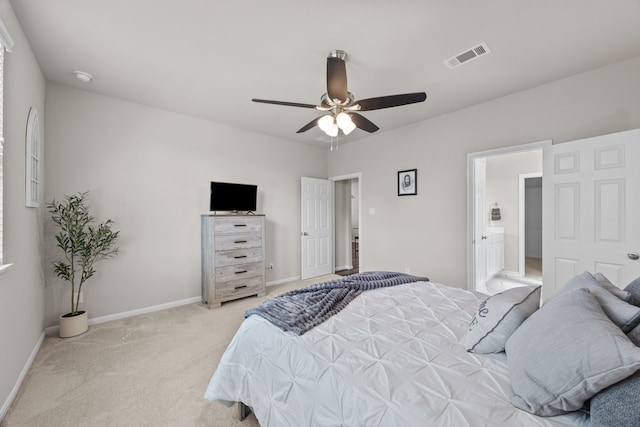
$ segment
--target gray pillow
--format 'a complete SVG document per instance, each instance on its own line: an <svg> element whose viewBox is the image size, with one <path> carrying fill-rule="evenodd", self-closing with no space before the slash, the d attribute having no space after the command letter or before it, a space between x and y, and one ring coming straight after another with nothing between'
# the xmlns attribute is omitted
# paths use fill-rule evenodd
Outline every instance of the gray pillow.
<svg viewBox="0 0 640 427"><path fill-rule="evenodd" d="M636 427L640 426L640 390L640 372L637 373L601 391L591 399L590 411L591 427Z"/></svg>
<svg viewBox="0 0 640 427"><path fill-rule="evenodd" d="M626 333L627 337L637 346L640 346L640 325L638 325L630 331Z"/></svg>
<svg viewBox="0 0 640 427"><path fill-rule="evenodd" d="M574 277L566 283L560 292L562 293L580 288L585 288L590 290L592 294L596 297L600 305L609 318L626 333L631 330L640 323L640 307L635 306L622 300L601 286L594 276L588 271Z"/></svg>
<svg viewBox="0 0 640 427"><path fill-rule="evenodd" d="M539 416L552 416L580 409L586 401L601 390L630 376L640 368L640 351L605 314L595 297L586 289L579 289L563 292L547 302L518 328L507 341L506 350L509 372L514 393L511 401L514 406Z"/></svg>
<svg viewBox="0 0 640 427"><path fill-rule="evenodd" d="M540 304L541 286L531 287L526 286L513 288L491 296L480 304L471 321L467 334L462 338L462 343L468 351L476 353L496 353L504 351L505 341L520 325L523 321L539 308Z"/></svg>
<svg viewBox="0 0 640 427"><path fill-rule="evenodd" d="M640 277L634 280L627 285L624 289L626 291L630 293L631 297L629 302L637 306L640 306Z"/></svg>
<svg viewBox="0 0 640 427"><path fill-rule="evenodd" d="M627 291L623 290L619 288L608 280L602 273L596 273L592 275L598 282L601 286L619 298L626 302L631 303L631 293Z"/></svg>

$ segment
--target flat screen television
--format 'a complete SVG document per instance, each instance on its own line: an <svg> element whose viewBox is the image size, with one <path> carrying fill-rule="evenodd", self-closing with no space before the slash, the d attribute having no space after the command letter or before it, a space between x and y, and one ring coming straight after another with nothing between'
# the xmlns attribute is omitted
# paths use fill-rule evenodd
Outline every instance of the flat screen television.
<svg viewBox="0 0 640 427"><path fill-rule="evenodd" d="M210 211L243 211L247 212L251 211L255 212L257 203L257 185L240 184L236 183L211 182Z"/></svg>

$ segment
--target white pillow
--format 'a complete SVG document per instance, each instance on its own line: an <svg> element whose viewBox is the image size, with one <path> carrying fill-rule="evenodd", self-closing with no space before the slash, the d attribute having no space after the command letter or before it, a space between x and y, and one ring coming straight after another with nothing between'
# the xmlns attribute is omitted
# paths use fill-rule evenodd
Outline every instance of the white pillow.
<svg viewBox="0 0 640 427"><path fill-rule="evenodd" d="M462 343L468 351L476 353L498 353L504 351L506 341L509 337L520 325L523 321L538 309L540 305L541 286L534 287L524 286L509 289L501 293L495 294L480 304L471 321L467 334L462 338Z"/></svg>

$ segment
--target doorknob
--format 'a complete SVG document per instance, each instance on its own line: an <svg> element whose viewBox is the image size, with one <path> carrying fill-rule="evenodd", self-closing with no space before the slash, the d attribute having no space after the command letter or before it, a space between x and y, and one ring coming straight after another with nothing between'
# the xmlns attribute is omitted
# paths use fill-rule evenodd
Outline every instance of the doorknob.
<svg viewBox="0 0 640 427"><path fill-rule="evenodd" d="M486 240L487 238L487 236L486 235L482 235L481 238L482 240Z"/></svg>
<svg viewBox="0 0 640 427"><path fill-rule="evenodd" d="M302 234L301 232L302 236L306 236L310 235L306 232L302 232Z"/></svg>
<svg viewBox="0 0 640 427"><path fill-rule="evenodd" d="M629 259L633 260L637 260L640 259L640 254L639 254L635 252L629 252L627 255Z"/></svg>

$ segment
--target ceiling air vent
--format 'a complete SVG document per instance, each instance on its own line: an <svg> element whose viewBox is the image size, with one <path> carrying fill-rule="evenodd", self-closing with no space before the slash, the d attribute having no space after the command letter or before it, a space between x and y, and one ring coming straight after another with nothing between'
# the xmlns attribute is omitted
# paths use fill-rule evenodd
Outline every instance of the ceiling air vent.
<svg viewBox="0 0 640 427"><path fill-rule="evenodd" d="M484 42L468 50L462 52L444 61L445 64L451 69L457 68L459 66L472 60L491 52L487 44Z"/></svg>

